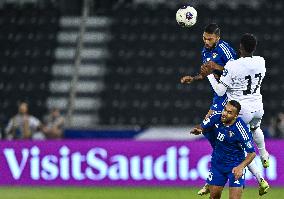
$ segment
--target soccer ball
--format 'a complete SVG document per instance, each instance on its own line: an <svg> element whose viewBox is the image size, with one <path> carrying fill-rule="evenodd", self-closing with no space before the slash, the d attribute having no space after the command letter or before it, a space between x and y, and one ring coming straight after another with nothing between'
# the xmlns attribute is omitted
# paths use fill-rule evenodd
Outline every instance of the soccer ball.
<svg viewBox="0 0 284 199"><path fill-rule="evenodd" d="M196 9L190 6L182 6L176 13L176 19L177 23L183 27L190 27L194 25L196 23L197 19L197 13Z"/></svg>

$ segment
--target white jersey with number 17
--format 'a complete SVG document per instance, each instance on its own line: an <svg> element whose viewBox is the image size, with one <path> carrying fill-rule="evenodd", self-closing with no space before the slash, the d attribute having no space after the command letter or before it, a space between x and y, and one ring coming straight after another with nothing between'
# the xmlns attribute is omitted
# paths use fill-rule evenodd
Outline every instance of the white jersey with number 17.
<svg viewBox="0 0 284 199"><path fill-rule="evenodd" d="M242 104L248 105L251 110L259 110L263 109L262 96L260 90L261 84L266 72L265 61L263 57L257 56L251 57L242 57L236 60L229 61L225 66L223 73L220 79L220 82L227 87L227 95L229 100L234 100L238 101Z"/></svg>

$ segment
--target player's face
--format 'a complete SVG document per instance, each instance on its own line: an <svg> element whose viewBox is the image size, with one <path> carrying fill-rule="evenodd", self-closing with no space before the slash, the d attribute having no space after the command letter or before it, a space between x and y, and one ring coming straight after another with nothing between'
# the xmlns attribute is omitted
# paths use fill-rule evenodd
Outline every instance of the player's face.
<svg viewBox="0 0 284 199"><path fill-rule="evenodd" d="M59 116L60 114L59 110L58 109L54 109L51 114L53 118L54 117L55 118Z"/></svg>
<svg viewBox="0 0 284 199"><path fill-rule="evenodd" d="M204 32L203 35L203 41L206 49L207 48L213 48L219 40L220 38L219 36L215 34L211 34Z"/></svg>
<svg viewBox="0 0 284 199"><path fill-rule="evenodd" d="M19 113L24 114L26 114L28 111L28 105L25 103L21 103L19 107Z"/></svg>
<svg viewBox="0 0 284 199"><path fill-rule="evenodd" d="M225 105L223 112L222 110L221 122L225 124L231 124L233 120L234 121L237 117L238 115L237 111L237 108L233 106L229 103L227 103L226 107Z"/></svg>

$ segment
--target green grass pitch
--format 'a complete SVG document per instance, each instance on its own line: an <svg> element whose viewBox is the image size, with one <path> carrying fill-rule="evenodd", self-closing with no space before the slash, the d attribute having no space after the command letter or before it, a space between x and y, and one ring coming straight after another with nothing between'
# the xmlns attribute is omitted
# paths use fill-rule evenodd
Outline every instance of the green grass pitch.
<svg viewBox="0 0 284 199"><path fill-rule="evenodd" d="M147 188L147 187L140 188L126 187L112 188L90 187L85 188L81 187L66 187L62 188L54 187L0 187L0 198L7 199L191 199L198 198L196 199L208 198L208 196L199 196L196 194L198 190L197 188L184 188L162 187ZM258 196L258 190L255 188L246 188L243 195L243 199L256 199L260 198L265 199L277 199L284 198L284 188L270 188L269 193L261 197ZM222 198L228 198L228 190L229 189L225 188Z"/></svg>

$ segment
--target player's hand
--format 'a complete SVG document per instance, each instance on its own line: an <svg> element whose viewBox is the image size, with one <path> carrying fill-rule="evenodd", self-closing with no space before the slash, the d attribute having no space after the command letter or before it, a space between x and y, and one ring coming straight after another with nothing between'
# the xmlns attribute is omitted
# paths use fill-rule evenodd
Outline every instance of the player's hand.
<svg viewBox="0 0 284 199"><path fill-rule="evenodd" d="M196 128L193 128L190 132L191 134L198 135L202 133L202 129L198 128L194 127Z"/></svg>
<svg viewBox="0 0 284 199"><path fill-rule="evenodd" d="M235 179L236 180L237 180L242 177L243 173L243 169L245 169L241 166L236 166L238 167L234 167L232 171L233 175L234 173Z"/></svg>
<svg viewBox="0 0 284 199"><path fill-rule="evenodd" d="M185 76L181 78L181 83L190 84L194 79L194 77L190 76Z"/></svg>
<svg viewBox="0 0 284 199"><path fill-rule="evenodd" d="M205 77L212 73L213 69L211 68L210 64L205 63L205 64L202 65L200 69L200 74L204 77Z"/></svg>

